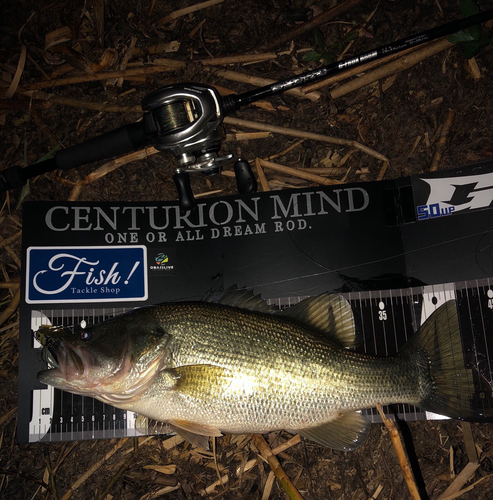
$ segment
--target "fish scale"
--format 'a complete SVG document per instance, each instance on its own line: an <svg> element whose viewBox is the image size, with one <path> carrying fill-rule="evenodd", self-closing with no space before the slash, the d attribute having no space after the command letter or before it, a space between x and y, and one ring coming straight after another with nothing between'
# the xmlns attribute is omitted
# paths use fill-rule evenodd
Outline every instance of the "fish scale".
<svg viewBox="0 0 493 500"><path fill-rule="evenodd" d="M355 411L380 404L409 403L456 418L471 419L492 419L493 410L475 410L470 403L470 384L473 374L458 362L454 353L459 352L461 338L455 303L447 302L433 314L398 355L391 357L377 357L348 349L356 344L353 313L348 302L340 296L327 294L307 299L281 313L274 314L258 299L242 292L211 294L225 303L201 302L172 303L140 309L86 329L77 336L51 339L45 329L43 335L52 351L54 347L61 367L40 372L39 381L79 394L88 395L142 415L148 419L166 423L194 444L205 446L207 436L218 436L222 433L262 433L283 429L299 433L321 444L344 450L353 450L363 443L369 432L369 422Z"/></svg>
<svg viewBox="0 0 493 500"><path fill-rule="evenodd" d="M159 323L171 337L169 347L172 363L169 367L209 364L231 371L231 378L201 378L193 383L194 390L184 402L181 395L174 401L167 401L165 411L158 407L166 397L158 384L154 384L148 393L140 411L157 420L173 420L184 416L184 405L189 406L186 416L222 429L226 432L256 432L281 428L318 425L345 411L373 406L378 402L385 404L401 401L417 402L421 399L416 388L416 377L408 364L397 358L374 358L370 364L368 356L349 351L303 327L280 317L252 312L238 311L231 307L201 303L163 306L162 315L158 310ZM183 324L178 320L186 314L194 315L194 321L188 320ZM255 384L254 388L248 384L252 379ZM212 394L209 387L216 388Z"/></svg>

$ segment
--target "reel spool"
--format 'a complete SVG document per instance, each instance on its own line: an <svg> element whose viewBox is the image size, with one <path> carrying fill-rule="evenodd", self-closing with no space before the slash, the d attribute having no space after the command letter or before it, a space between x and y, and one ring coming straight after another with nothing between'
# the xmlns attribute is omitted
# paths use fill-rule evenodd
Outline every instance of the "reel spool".
<svg viewBox="0 0 493 500"><path fill-rule="evenodd" d="M231 159L232 154L218 159L217 155L224 135L221 125L224 115L221 97L214 88L206 85L188 84L182 84L165 87L146 96L141 103L144 111L144 133L150 136L158 150L170 150L176 158L180 167L187 167L187 170L212 171Z"/></svg>

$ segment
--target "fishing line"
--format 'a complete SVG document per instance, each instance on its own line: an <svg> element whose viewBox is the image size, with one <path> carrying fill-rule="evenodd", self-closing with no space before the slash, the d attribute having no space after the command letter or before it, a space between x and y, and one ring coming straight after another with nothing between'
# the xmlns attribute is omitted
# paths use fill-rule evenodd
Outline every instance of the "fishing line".
<svg viewBox="0 0 493 500"><path fill-rule="evenodd" d="M388 257L368 261L348 266L332 269L317 261L301 248L297 242L293 239L293 235L288 233L289 237L296 248L307 258L316 265L324 269L326 272L312 273L295 277L259 284L251 285L252 288L257 288L309 278L321 276L333 273L340 274L345 271L384 262L414 254L420 252L440 247L447 244L462 241L479 235L482 239L493 231L493 226L488 230L470 234L462 237L451 239L431 245L422 247L393 255ZM477 250L473 253L467 254L459 258L454 259L453 262L457 262L471 255L477 256L478 253L487 250L488 246L478 250L481 241L476 246ZM415 271L420 272L440 267L437 265L422 267ZM448 263L452 262L449 258ZM476 262L479 264L476 256ZM483 271L485 270L480 266ZM375 278L377 281L379 278Z"/></svg>
<svg viewBox="0 0 493 500"><path fill-rule="evenodd" d="M479 241L477 245L475 254L476 258L476 262L477 264L483 272L488 273L489 271L484 268L478 258L478 256L484 251L489 249L489 254L485 256L487 260L489 256L489 264L493 263L493 256L492 252L493 248L493 241L490 243L484 242L484 248L479 248L482 242L489 236L491 237L493 233L493 225L483 236Z"/></svg>

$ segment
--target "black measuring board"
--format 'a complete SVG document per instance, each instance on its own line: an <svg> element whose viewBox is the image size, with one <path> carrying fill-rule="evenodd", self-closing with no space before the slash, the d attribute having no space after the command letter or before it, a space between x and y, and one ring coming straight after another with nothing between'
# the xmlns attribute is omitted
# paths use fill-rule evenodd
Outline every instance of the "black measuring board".
<svg viewBox="0 0 493 500"><path fill-rule="evenodd" d="M401 348L433 310L446 300L456 300L463 342L462 362L471 373L471 404L491 408L493 301L493 160L435 173L395 180L217 198L200 201L196 211L183 213L174 202L125 203L41 202L25 204L23 228L23 265L20 336L19 435L20 442L104 438L139 435L133 412L119 410L89 398L61 392L37 383L36 374L45 367L32 334L41 324L70 325L98 323L137 307L176 300L198 300L213 288L236 286L253 290L278 308L289 307L306 297L328 292L341 293L351 304L362 343L360 349L376 355L392 355ZM428 418L424 412L408 405L396 405L397 414L406 421ZM371 420L380 421L374 410L364 410Z"/></svg>

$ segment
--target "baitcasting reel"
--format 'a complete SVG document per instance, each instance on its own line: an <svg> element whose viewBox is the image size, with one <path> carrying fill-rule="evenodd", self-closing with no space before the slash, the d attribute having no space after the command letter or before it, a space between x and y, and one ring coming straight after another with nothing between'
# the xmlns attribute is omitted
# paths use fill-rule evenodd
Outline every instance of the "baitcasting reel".
<svg viewBox="0 0 493 500"><path fill-rule="evenodd" d="M280 82L238 95L221 97L215 89L207 85L193 83L168 86L154 92L143 99L142 106L144 113L143 121L125 126L58 152L50 159L24 168L14 166L0 172L0 193L24 185L28 179L56 169L67 170L96 161L132 152L152 144L160 151L170 150L177 160L178 166L173 177L178 190L181 209L188 210L196 207L190 185L189 172L201 172L207 175L217 174L225 164L233 161L232 155L218 156L224 134L221 124L224 117L243 106L360 65L457 32L493 18L493 9L433 28L424 32L399 40L352 58L336 62ZM238 189L241 194L256 192L257 184L247 161L238 159L234 166Z"/></svg>
<svg viewBox="0 0 493 500"><path fill-rule="evenodd" d="M225 114L224 109L230 101L222 99L216 89L206 85L191 83L188 84L172 85L158 90L145 97L142 102L142 108L144 112L143 131L151 140L155 148L162 151L169 150L176 157L178 166L173 177L179 194L180 204L183 209L193 208L194 202L190 186L189 173L201 172L207 175L217 175L224 165L233 162L233 155L218 156L225 135L221 124ZM242 194L256 192L257 184L247 161L238 160L235 164L235 169L238 191Z"/></svg>

